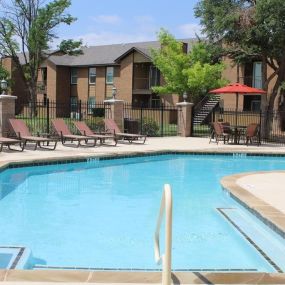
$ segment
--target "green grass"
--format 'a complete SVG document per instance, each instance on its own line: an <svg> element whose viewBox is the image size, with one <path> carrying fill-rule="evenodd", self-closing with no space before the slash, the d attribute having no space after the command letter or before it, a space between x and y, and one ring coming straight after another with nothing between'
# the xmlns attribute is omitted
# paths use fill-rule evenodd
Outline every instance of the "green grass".
<svg viewBox="0 0 285 285"><path fill-rule="evenodd" d="M28 127L31 133L35 135L39 134L48 133L47 118L44 118L46 117L38 118L36 117L31 119L29 118L24 118L20 116L16 116L16 118L24 120ZM90 118L85 118L84 120L91 129L97 131L104 131L104 127L103 118L99 117L92 117ZM78 132L73 123L74 122L78 120L74 119L68 118L63 118L65 122L71 131L71 132L75 134L78 133ZM52 126L51 122L52 118L49 121L49 133L52 133Z"/></svg>
<svg viewBox="0 0 285 285"><path fill-rule="evenodd" d="M197 136L206 137L210 135L210 127L207 125L194 125L193 130L193 136Z"/></svg>

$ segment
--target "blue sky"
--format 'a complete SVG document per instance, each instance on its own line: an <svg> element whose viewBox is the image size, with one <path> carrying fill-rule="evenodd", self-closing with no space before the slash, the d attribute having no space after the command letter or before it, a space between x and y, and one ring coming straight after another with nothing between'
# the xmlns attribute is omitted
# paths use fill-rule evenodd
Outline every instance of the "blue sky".
<svg viewBox="0 0 285 285"><path fill-rule="evenodd" d="M200 30L199 25L199 20L195 19L193 9L198 0L142 0L138 1L132 0L72 0L72 5L68 11L73 15L79 19L70 26L63 26L56 31L60 39L66 38L83 39L83 42L89 46L94 45L143 41L156 40L156 34L162 26L178 38L194 37Z"/></svg>

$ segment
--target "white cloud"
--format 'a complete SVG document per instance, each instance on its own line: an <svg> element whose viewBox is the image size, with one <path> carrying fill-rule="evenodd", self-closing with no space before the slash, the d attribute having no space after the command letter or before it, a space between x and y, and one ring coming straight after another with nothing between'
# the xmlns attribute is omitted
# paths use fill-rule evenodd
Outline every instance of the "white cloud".
<svg viewBox="0 0 285 285"><path fill-rule="evenodd" d="M92 17L93 20L98 23L109 24L119 24L117 23L121 22L121 18L117 15L99 15Z"/></svg>
<svg viewBox="0 0 285 285"><path fill-rule="evenodd" d="M126 43L135 42L148 41L155 40L155 34L152 35L143 33L131 34L124 33L106 32L101 32L97 33L90 33L81 35L75 38L78 39L82 39L84 44L87 44L88 46L97 45L104 45L113 44Z"/></svg>
<svg viewBox="0 0 285 285"><path fill-rule="evenodd" d="M138 31L142 32L140 33L155 34L159 29L160 28L156 25L155 20L152 16L146 15L137 15L139 16L134 16L133 19L135 23L135 25Z"/></svg>
<svg viewBox="0 0 285 285"><path fill-rule="evenodd" d="M191 38L197 36L195 35L201 36L201 26L199 24L187 23L189 24L184 24L178 27L178 31L179 31L182 37L189 37Z"/></svg>

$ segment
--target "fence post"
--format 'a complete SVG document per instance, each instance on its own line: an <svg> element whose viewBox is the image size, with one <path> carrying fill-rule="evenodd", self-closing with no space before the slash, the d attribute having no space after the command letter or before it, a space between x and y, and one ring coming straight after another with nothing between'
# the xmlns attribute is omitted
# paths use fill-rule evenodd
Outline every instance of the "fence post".
<svg viewBox="0 0 285 285"><path fill-rule="evenodd" d="M2 136L7 134L9 130L9 122L8 120L15 117L15 101L17 98L16 96L4 95L0 95L0 135Z"/></svg>
<svg viewBox="0 0 285 285"><path fill-rule="evenodd" d="M262 110L260 110L259 127L260 125L259 132L259 144L261 144L261 139L262 125Z"/></svg>
<svg viewBox="0 0 285 285"><path fill-rule="evenodd" d="M188 137L190 136L192 132L191 128L192 124L191 119L192 121L192 111L193 103L183 102L181 102L176 104L179 110L178 111L178 128L180 136L184 137Z"/></svg>
<svg viewBox="0 0 285 285"><path fill-rule="evenodd" d="M164 133L163 129L164 125L163 123L164 117L164 113L163 115L164 109L164 105L162 102L161 107L161 127L160 125L161 131L161 137L163 137Z"/></svg>
<svg viewBox="0 0 285 285"><path fill-rule="evenodd" d="M83 101L79 100L79 121L83 120L82 119L82 102Z"/></svg>
<svg viewBox="0 0 285 285"><path fill-rule="evenodd" d="M190 137L194 136L194 122L195 112L194 107L191 113L191 121L190 136L189 134ZM182 111L181 108L180 111Z"/></svg>
<svg viewBox="0 0 285 285"><path fill-rule="evenodd" d="M142 133L143 129L143 106L141 103L140 114L140 133L143 134L143 131Z"/></svg>
<svg viewBox="0 0 285 285"><path fill-rule="evenodd" d="M49 108L50 104L49 106L49 98L47 98L46 105L46 133L49 134L50 130L49 121L50 123L50 115L49 110L50 112Z"/></svg>
<svg viewBox="0 0 285 285"><path fill-rule="evenodd" d="M108 99L110 100L106 100L103 102L110 106L110 113L108 118L104 117L107 119L113 119L121 130L124 130L124 102L123 100L113 99Z"/></svg>

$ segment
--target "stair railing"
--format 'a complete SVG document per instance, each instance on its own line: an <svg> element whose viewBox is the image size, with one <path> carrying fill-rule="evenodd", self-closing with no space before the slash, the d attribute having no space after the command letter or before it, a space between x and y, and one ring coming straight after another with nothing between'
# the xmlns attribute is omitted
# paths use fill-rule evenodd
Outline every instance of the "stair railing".
<svg viewBox="0 0 285 285"><path fill-rule="evenodd" d="M170 184L165 184L161 201L160 209L157 221L156 229L154 237L154 246L155 260L157 264L162 264L162 285L171 285L171 267L172 245L172 193ZM160 252L160 230L163 217L165 212L165 254L161 255Z"/></svg>

